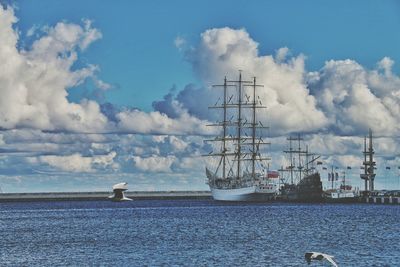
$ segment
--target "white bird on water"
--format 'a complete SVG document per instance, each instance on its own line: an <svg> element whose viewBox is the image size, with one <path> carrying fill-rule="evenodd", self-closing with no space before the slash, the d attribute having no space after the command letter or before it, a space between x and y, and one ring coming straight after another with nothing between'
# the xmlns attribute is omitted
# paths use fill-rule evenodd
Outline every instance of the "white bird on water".
<svg viewBox="0 0 400 267"><path fill-rule="evenodd" d="M324 260L324 259L331 263L333 266L338 267L338 266L334 260L333 261L334 256L333 256L318 252L308 252L306 253L305 254L305 258L308 263L311 263L312 260Z"/></svg>

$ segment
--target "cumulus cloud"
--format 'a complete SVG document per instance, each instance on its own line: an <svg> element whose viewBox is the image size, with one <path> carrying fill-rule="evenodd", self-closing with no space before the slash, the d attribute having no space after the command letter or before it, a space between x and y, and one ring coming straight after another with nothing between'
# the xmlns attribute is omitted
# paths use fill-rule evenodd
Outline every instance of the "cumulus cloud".
<svg viewBox="0 0 400 267"><path fill-rule="evenodd" d="M188 144L184 141L181 139L174 136L170 136L169 139L169 141L175 150L180 151L184 151L188 146Z"/></svg>
<svg viewBox="0 0 400 267"><path fill-rule="evenodd" d="M221 92L213 89L209 87L206 88L202 87L197 87L193 84L189 84L184 87L185 88L176 94L176 88L173 88L169 93L165 95L163 100L153 102L153 108L157 111L167 114L170 118L176 118L178 115L180 110L185 110L191 115L203 120L216 120L219 114L211 112L207 107L211 105L221 97Z"/></svg>
<svg viewBox="0 0 400 267"><path fill-rule="evenodd" d="M306 138L312 150L323 155L324 160L345 166L360 163L363 143L362 137L370 126L378 135L394 135L398 133L400 108L400 77L391 71L395 61L387 57L383 58L372 71L353 60L330 60L318 71L308 72L305 67L305 55L292 55L288 47L278 48L274 55L261 55L257 43L245 29L217 28L204 31L198 44L190 47L182 37L175 38L175 45L184 54L202 85L187 84L181 91L174 87L163 99L153 102L153 112L146 112L130 107L119 107L110 103L101 104L89 99L82 99L78 104L68 101L68 90L90 80L100 91L111 90L112 86L98 78L99 66L87 65L77 68L78 56L90 47L91 43L103 37L101 32L92 26L91 20L83 20L80 25L64 22L43 28L38 34L38 26L33 26L27 33L33 45L18 50L19 34L13 28L17 20L11 8L0 8L0 102L0 143L2 147L0 161L2 173L17 173L32 174L34 169L90 174L118 172L125 179L133 173L142 180L144 188L155 188L146 178L146 172L158 177L158 185L168 185L168 179L177 178L171 183L188 182L204 186L204 162L198 157L211 151L211 146L203 143L203 135L214 135L216 130L205 126L209 122L221 117L219 112L206 108L220 102L221 91L209 85L222 83L225 75L229 79L236 79L240 68L245 79L256 76L259 83L265 85L259 92L261 102L269 108L259 119L268 122L273 136L271 149L267 150L273 157L272 165L277 168L286 144L285 136L293 132L307 132ZM399 145L393 139L385 137L376 138L377 156L397 154ZM19 151L24 151L25 158L13 156ZM388 156L385 160L396 162Z"/></svg>
<svg viewBox="0 0 400 267"><path fill-rule="evenodd" d="M19 35L12 27L17 21L12 8L6 8L0 7L0 66L2 70L0 74L0 93L2 97L0 101L0 128L7 129L29 128L50 131L88 132L93 133L116 132L175 134L206 134L210 131L205 126L206 122L192 116L176 102L173 108L175 113L169 112L170 117L164 112L156 112L146 113L138 110L114 108L112 104L101 106L95 101L83 98L78 104L68 101L68 90L81 84L88 79L92 80L101 95L104 90L112 89L111 85L99 79L96 74L99 70L98 66L88 65L80 69L72 68L78 60L78 55L89 47L91 43L103 37L101 32L93 27L91 20L83 20L83 25L64 22L57 23L54 27L48 26L40 38L34 40L31 46L25 50L18 50ZM28 35L32 36L37 27L33 27L28 31ZM177 43L182 45L182 40Z"/></svg>
<svg viewBox="0 0 400 267"><path fill-rule="evenodd" d="M201 134L205 135L213 133L213 130L206 126L206 122L188 114L185 110L177 118L173 119L164 114L157 111L147 113L139 110L126 110L117 114L117 119L119 120L118 125L121 131L145 134Z"/></svg>
<svg viewBox="0 0 400 267"><path fill-rule="evenodd" d="M113 151L107 155L88 157L90 156L83 156L80 154L76 154L65 156L41 156L37 159L40 163L44 163L63 171L74 172L94 172L96 168L104 168L109 167L113 170L118 169L118 164L114 162L114 158L116 157L116 153Z"/></svg>
<svg viewBox="0 0 400 267"><path fill-rule="evenodd" d="M396 135L399 129L400 116L399 109L400 100L399 96L400 78L392 73L391 69L393 64L392 60L388 58L384 58L378 64L378 69L370 71L365 68L353 60L329 60L319 72L310 73L308 83L317 100L318 106L328 117L331 130L336 134L349 135L359 135L365 133L370 127L378 135Z"/></svg>
<svg viewBox="0 0 400 267"><path fill-rule="evenodd" d="M33 42L31 49L19 51L16 46L20 35L11 27L17 21L12 8L0 9L0 65L2 70L0 74L0 92L2 96L0 100L0 127L8 129L29 127L34 129L51 130L86 131L99 131L107 127L106 117L100 111L99 106L95 101L84 100L80 103L72 103L67 100L67 89L78 85L88 78L94 75L97 66L90 66L72 71L71 67L77 61L77 49L85 49L94 41L101 37L101 33L95 29L91 28L90 22L85 22L84 28L78 25L61 22L49 28L46 34Z"/></svg>
<svg viewBox="0 0 400 267"><path fill-rule="evenodd" d="M154 107L173 115L173 107L179 106L187 109L188 113L203 119L214 120L218 114L209 112L206 107L213 104L218 98L218 89L210 89L210 85L222 83L224 75L231 79L236 79L238 75L238 70L243 70L243 78L248 79L255 75L259 83L264 85L263 89L259 90L260 99L268 108L266 113L262 114L260 118L268 121L272 135L288 134L292 132L329 133L344 135L363 135L370 127L378 135L395 135L399 132L400 106L400 77L393 73L392 68L394 61L388 57L384 57L373 70L369 70L353 60L329 60L319 71L309 72L305 69L305 59L304 55L291 56L288 47L279 48L275 55L260 55L257 42L253 40L245 29L217 28L207 30L201 34L201 39L199 44L186 51L185 57L191 64L195 73L203 82L205 86L199 88L189 85L175 95L171 92Z"/></svg>
<svg viewBox="0 0 400 267"><path fill-rule="evenodd" d="M325 127L328 121L324 113L316 107L316 98L310 93L304 78L307 73L304 66L304 55L288 58L289 49L285 48L279 49L276 56L270 55L260 55L258 49L258 43L252 39L245 29L218 28L207 30L201 34L200 44L191 50L187 51L187 59L192 65L194 71L204 83L206 87L212 84L221 83L225 75L230 80L237 80L238 70L243 70L243 75L246 80L256 76L259 83L265 85L258 93L263 104L268 107L268 120L273 134L302 131L311 132ZM187 92L194 92L186 87L178 96L184 107L188 104L188 111L200 116L204 116L204 110L196 110L191 107L200 106L206 107L213 104L210 100L215 99L215 88L213 91L205 89L191 97ZM263 113L260 119L266 120L267 116ZM202 94L209 97L196 98ZM194 101L197 105L190 105Z"/></svg>
<svg viewBox="0 0 400 267"><path fill-rule="evenodd" d="M136 156L133 157L134 163L137 168L142 171L147 172L171 172L171 166L176 159L174 156L170 156L164 157L156 155L152 155L152 156L144 158L143 158Z"/></svg>

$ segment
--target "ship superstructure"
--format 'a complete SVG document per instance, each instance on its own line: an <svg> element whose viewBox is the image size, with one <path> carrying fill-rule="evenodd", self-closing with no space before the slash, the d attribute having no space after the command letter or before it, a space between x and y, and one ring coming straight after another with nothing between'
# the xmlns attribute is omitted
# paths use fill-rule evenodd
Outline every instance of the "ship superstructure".
<svg viewBox="0 0 400 267"><path fill-rule="evenodd" d="M255 77L251 80L243 80L241 71L237 80L229 80L225 77L223 84L213 86L223 89L222 103L217 102L211 109L217 109L222 111L222 120L208 126L220 127L221 131L221 135L207 141L213 143L214 151L207 155L217 160L215 168L206 168L206 173L208 180L208 184L215 200L228 201L265 201L274 199L277 189L277 184L272 181L268 176L268 166L267 161L270 159L261 154L261 147L270 143L264 141L261 135L261 131L266 128L259 119L257 110L265 109L256 93L257 89L263 86L258 84Z"/></svg>
<svg viewBox="0 0 400 267"><path fill-rule="evenodd" d="M348 180L346 184L346 172L344 171L341 172L340 183L339 187L337 188L334 187L334 182L338 180L339 180L339 173L333 171L333 165L330 173L328 173L329 180L332 184L331 183L331 188L327 190L325 190L324 195L325 200L328 202L338 203L342 203L357 202L359 194L358 190L354 190L353 188L348 182Z"/></svg>

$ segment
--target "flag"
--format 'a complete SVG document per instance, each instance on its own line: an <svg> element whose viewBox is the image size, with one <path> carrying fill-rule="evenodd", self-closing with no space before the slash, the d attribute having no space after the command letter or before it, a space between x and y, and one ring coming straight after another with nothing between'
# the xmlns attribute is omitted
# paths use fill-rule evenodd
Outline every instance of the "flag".
<svg viewBox="0 0 400 267"><path fill-rule="evenodd" d="M339 177L338 173L336 172L335 176L336 174L336 181L338 181Z"/></svg>
<svg viewBox="0 0 400 267"><path fill-rule="evenodd" d="M268 178L279 178L279 172L277 171L268 171Z"/></svg>

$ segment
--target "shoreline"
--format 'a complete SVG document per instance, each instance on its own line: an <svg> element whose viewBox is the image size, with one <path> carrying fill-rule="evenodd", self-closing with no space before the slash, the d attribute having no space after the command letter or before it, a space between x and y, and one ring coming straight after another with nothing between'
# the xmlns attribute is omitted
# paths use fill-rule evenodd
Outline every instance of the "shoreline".
<svg viewBox="0 0 400 267"><path fill-rule="evenodd" d="M0 193L0 203L5 202L26 202L49 201L89 201L102 200L109 201L108 197L114 193L110 191L99 191L95 192L46 192L24 193ZM125 196L134 200L213 200L212 196L210 191L126 191ZM400 196L384 196L383 194L360 196L358 198L348 202L349 203L382 204L396 205L400 204ZM320 202L323 203L345 203L348 201L327 201L326 199ZM278 198L271 202L288 202L278 197ZM291 203L300 203L302 202L294 201Z"/></svg>
<svg viewBox="0 0 400 267"><path fill-rule="evenodd" d="M108 200L108 197L114 193L110 191L100 191L98 192L54 192L32 193L0 193L0 202L15 202L38 201L70 201L93 200ZM178 199L212 199L211 192L209 191L126 191L125 196L134 200L154 199L155 200Z"/></svg>

